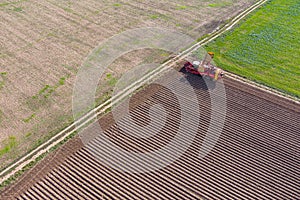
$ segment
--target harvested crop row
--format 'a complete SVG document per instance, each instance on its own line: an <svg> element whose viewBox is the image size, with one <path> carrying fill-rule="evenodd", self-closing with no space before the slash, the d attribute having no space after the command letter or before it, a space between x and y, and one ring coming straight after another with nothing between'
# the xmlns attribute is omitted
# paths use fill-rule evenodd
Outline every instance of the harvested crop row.
<svg viewBox="0 0 300 200"><path fill-rule="evenodd" d="M27 1L11 1L0 5L0 12L3 19L0 23L0 41L1 45L0 54L0 150L6 151L0 158L0 168L2 169L35 147L39 145L71 123L73 119L71 111L72 101L72 93L77 71L90 51L106 39L114 35L130 29L144 27L160 27L180 31L191 35L196 38L214 29L222 22L243 10L255 1L249 0L216 7L209 6L207 2L194 0L184 3L180 1L150 1L146 3L139 1L101 1L89 0L85 1L29 0ZM118 69L112 68L108 73L113 77L109 80L111 85L101 85L100 89L96 95L98 104L109 96L108 91L112 90L112 86L118 77L128 69L125 65L133 67L133 63L125 61L118 63ZM5 141L11 137L16 138L16 146L7 150ZM135 57L157 57L147 51L140 53ZM159 62L167 58L161 56ZM131 57L137 63L138 59Z"/></svg>

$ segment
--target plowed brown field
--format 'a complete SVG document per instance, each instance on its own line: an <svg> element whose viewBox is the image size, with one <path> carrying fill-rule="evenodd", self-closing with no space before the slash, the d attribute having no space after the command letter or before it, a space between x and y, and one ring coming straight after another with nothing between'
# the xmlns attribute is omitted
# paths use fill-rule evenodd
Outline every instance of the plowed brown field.
<svg viewBox="0 0 300 200"><path fill-rule="evenodd" d="M189 108L191 117L190 123L185 123L184 128L188 133L190 126L198 126L198 131L196 137L186 152L177 160L166 167L153 172L143 173L128 173L120 171L106 165L95 157L95 151L100 157L102 152L110 152L108 147L100 145L98 137L83 147L78 138L65 145L61 150L44 161L27 173L19 182L3 191L1 199L15 197L22 199L41 199L45 198L56 199L71 198L94 199L232 199L299 199L299 175L300 150L299 146L300 128L300 106L247 85L229 79L225 79L227 111L225 125L217 143L211 152L205 158L199 158L198 153L210 122L210 101L208 91L204 81L197 76L189 76L188 80L193 86L199 102L201 118L199 124L195 124L192 117L195 113L195 108ZM129 151L145 153L161 148L174 138L180 119L180 108L177 100L168 89L155 85L151 85L131 99L131 114L135 118L137 123L149 123L148 113L150 105L161 104L167 111L167 122L158 135L144 140L137 139L121 131L107 115L99 124L107 124L105 134L113 141L121 147ZM167 84L180 87L180 80L173 78ZM84 131L93 132L93 125ZM189 94L185 94L186 101L189 102Z"/></svg>

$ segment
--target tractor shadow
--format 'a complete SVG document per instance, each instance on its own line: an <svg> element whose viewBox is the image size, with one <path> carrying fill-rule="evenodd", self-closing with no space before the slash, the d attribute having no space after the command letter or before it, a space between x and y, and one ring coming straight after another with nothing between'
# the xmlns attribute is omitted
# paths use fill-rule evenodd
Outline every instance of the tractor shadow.
<svg viewBox="0 0 300 200"><path fill-rule="evenodd" d="M211 90L215 89L217 83L207 78L203 78L202 76L193 74L186 71L185 67L183 67L178 71L184 74L185 78L185 79L183 78L182 77L181 81L186 82L186 80L187 80L190 85L195 89L200 90Z"/></svg>

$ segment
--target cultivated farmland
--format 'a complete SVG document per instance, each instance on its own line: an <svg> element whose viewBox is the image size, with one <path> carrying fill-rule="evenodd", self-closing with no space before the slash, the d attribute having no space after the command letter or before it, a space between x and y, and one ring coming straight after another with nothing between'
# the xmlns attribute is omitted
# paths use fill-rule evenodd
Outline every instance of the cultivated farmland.
<svg viewBox="0 0 300 200"><path fill-rule="evenodd" d="M264 6L245 20L240 26L224 35L208 45L207 49L216 52L215 62L226 70L230 71L256 81L298 97L300 97L300 48L300 36L299 32L300 28L300 2L297 0L291 0L287 1L281 0L274 0L269 2Z"/></svg>
<svg viewBox="0 0 300 200"><path fill-rule="evenodd" d="M161 78L165 86L153 84L131 98L132 108L130 114L135 123L129 124L127 115L116 123L111 123L104 133L105 137L101 134L95 136L88 144L84 144L78 137L71 140L56 153L50 155L20 179L18 183L6 188L0 195L0 199L135 199L287 199L299 199L298 169L299 157L299 132L300 106L256 88L230 79L224 79L226 91L226 102L227 106L226 121L216 144L212 151L203 159L199 155L205 142L213 143L213 138L206 140L210 128L215 135L218 125L211 122L211 113L215 111L219 112L224 99L222 94L217 93L218 97L217 108L213 109L209 92L205 81L198 76L188 74L187 79L193 87L197 100L193 102L191 93L187 91L187 84L178 76L180 72L175 72ZM178 150L190 143L187 150L176 160L163 168L143 173L139 173L141 169L149 169L156 165L148 159L140 161L141 155L149 154L155 157L152 153L164 148L170 144L175 147L160 155L159 163L172 158L176 158ZM166 120L157 122L158 127L149 126L149 118L160 118L161 110L154 111L151 116L149 110L159 103L166 112ZM127 153L114 152L114 148L107 142L102 142L107 138ZM83 131L85 135L95 132L98 126L96 122ZM151 137L145 138L134 137L134 134L156 134ZM198 131L194 137L190 136L193 129ZM177 94L173 93L169 88L176 88ZM179 98L184 98L184 104L180 104ZM117 161L119 165L108 164ZM180 129L184 130L184 134L180 134ZM134 170L131 174L126 170ZM103 120L106 125L108 120Z"/></svg>
<svg viewBox="0 0 300 200"><path fill-rule="evenodd" d="M196 38L213 30L223 22L247 7L255 1L225 1L221 0L212 2L192 0L187 2L177 1L145 1L102 1L90 0L86 1L30 0L21 1L1 1L0 6L1 19L0 26L0 107L0 154L1 168L39 144L56 133L72 121L71 111L72 87L78 70L84 59L92 49L96 47L98 43L120 32L133 28L153 26L173 29L187 33ZM137 52L144 55L138 60L131 61L132 56L127 55L127 68L133 63L142 62L150 57L158 57L152 52ZM113 85L122 72L118 72L113 69L105 74L108 85ZM108 94L99 90L99 102L104 99L103 94ZM161 60L165 57L164 53L159 53ZM109 91L110 87L104 89Z"/></svg>

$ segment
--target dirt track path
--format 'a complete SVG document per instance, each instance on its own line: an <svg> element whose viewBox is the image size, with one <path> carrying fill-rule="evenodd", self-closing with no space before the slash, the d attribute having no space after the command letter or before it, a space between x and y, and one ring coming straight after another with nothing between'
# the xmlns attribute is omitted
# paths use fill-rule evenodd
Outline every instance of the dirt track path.
<svg viewBox="0 0 300 200"><path fill-rule="evenodd" d="M107 199L116 198L134 199L157 198L171 199L228 198L243 199L247 198L272 199L295 199L300 198L298 182L300 155L299 141L300 137L300 107L292 102L288 102L270 94L229 79L225 79L227 112L225 125L217 144L209 155L202 159L197 156L208 127L211 112L209 94L204 82L196 76L190 76L189 81L195 88L199 103L201 116L196 137L189 149L176 161L170 165L158 171L141 174L130 174L118 171L104 164L95 158L91 152L95 150L100 157L104 151L108 152L111 150L106 146L100 146L97 138L84 147L77 137L69 142L55 154L49 157L27 173L20 181L2 192L1 200L11 195L21 199L64 198L86 198L90 199L101 198ZM131 98L132 117L140 124L149 124L149 106L159 103L167 110L167 122L161 131L155 136L145 140L140 140L122 132L109 115L100 120L100 124L105 125L106 130L105 134L116 144L126 150L144 153L159 149L172 140L176 133L180 119L180 111L177 100L169 90L156 85L152 85ZM192 119L195 114L194 108L187 107L191 116L190 123L185 123L183 127L188 133L190 126L195 126ZM168 84L180 86L180 81L171 77ZM190 94L185 94L188 100ZM88 132L93 130L89 127Z"/></svg>
<svg viewBox="0 0 300 200"><path fill-rule="evenodd" d="M266 0L260 0L253 5L249 7L235 17L227 24L222 28L214 32L208 37L202 40L191 47L182 52L178 55L172 59L165 63L157 69L156 73L149 76L142 78L150 79L156 76L173 65L177 63L176 59L177 60L183 59L191 53L223 33L233 27L233 25L242 19L251 12L262 5ZM37 157L43 153L49 151L50 148L54 146L59 142L72 133L76 129L73 129L74 123L69 126L34 150L23 157L12 165L0 172L2 176L12 169L10 173L3 177L2 177L1 181L2 182L7 179L15 173L20 170L32 161ZM90 116L88 115L97 110L98 111L103 107L100 105L84 116L75 123L77 123L82 120L84 120L81 125L89 122L89 120L93 120L96 115ZM131 90L134 90L140 86L137 85L129 89L130 91L124 91L125 95L129 95ZM58 124L62 124L61 119ZM48 127L48 122L47 124L43 127ZM50 111L51 109L46 108ZM55 119L56 117L52 118ZM105 104L108 102L104 103Z"/></svg>

